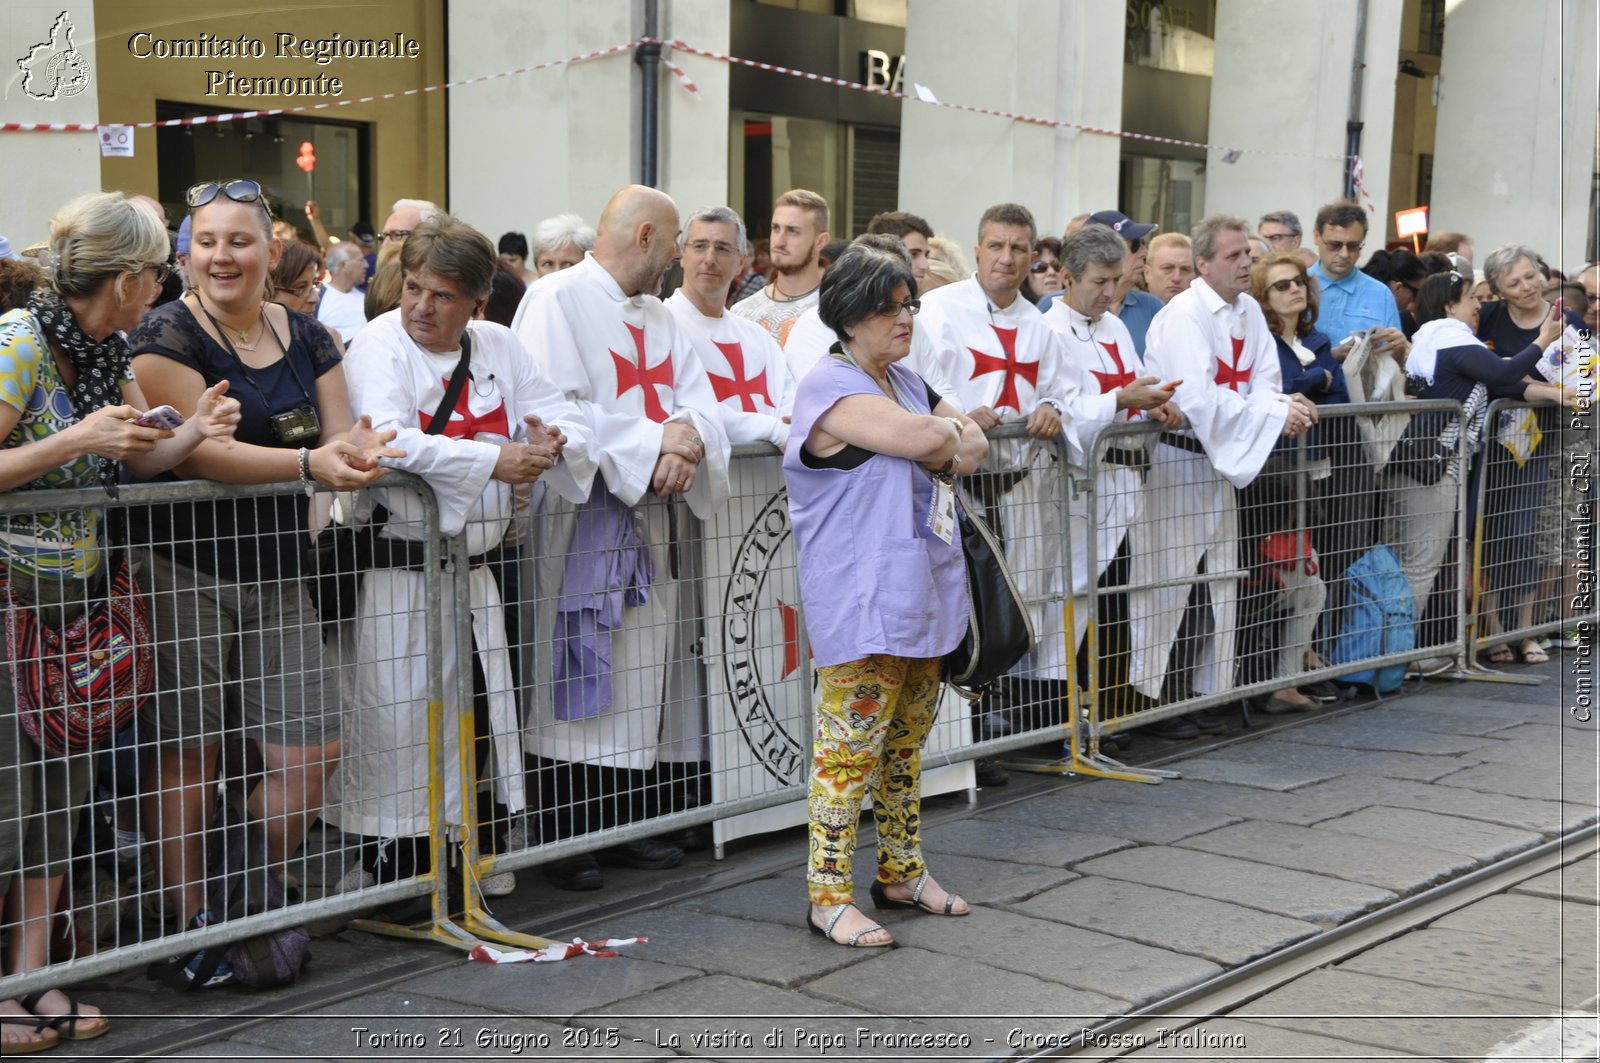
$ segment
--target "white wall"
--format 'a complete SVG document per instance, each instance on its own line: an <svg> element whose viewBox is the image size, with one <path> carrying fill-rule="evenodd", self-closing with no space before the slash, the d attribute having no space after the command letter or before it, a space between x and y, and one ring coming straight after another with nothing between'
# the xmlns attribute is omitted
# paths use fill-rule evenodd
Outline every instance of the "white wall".
<svg viewBox="0 0 1600 1063"><path fill-rule="evenodd" d="M1355 49L1358 0L1326 0L1312 5L1295 0L1226 0L1218 5L1215 68L1210 104L1210 142L1220 148L1265 149L1245 152L1236 163L1223 162L1225 150L1208 151L1206 212L1242 214L1253 227L1262 213L1283 208L1296 212L1305 228L1308 246L1317 209L1343 196L1346 135ZM1368 0L1365 79L1362 94L1364 185L1375 205L1367 249L1381 245L1386 219L1402 0Z"/></svg>
<svg viewBox="0 0 1600 1063"><path fill-rule="evenodd" d="M1458 0L1447 8L1430 221L1435 230L1459 230L1473 236L1479 261L1496 245L1514 241L1532 245L1560 268L1581 264L1595 150L1596 18L1594 0L1554 0L1504 5L1486 0Z"/></svg>
<svg viewBox="0 0 1600 1063"><path fill-rule="evenodd" d="M0 159L4 159L7 172L4 195L0 195L0 231L17 251L48 236L48 219L58 207L79 194L101 189L101 167L98 142L95 133L39 132L0 133ZM23 92L18 61L32 44L48 40L53 23L64 7L59 3L44 4L26 0L0 5L0 42L5 42L0 69L0 122L96 123L99 119L99 80L96 74L95 20L92 3L74 4L69 15L74 27L73 43L88 65L91 79L87 88L75 97L36 101ZM154 139L141 139L140 146L153 151Z"/></svg>
<svg viewBox="0 0 1600 1063"><path fill-rule="evenodd" d="M940 100L1113 128L1120 126L1124 4L1116 0L1086 0L1066 6L1010 0L972 3L961 0L918 0L909 9L906 32L907 79L930 87ZM1071 215L1115 202L1119 145L1116 139L907 102L902 105L900 207L925 216L936 230L969 248L975 242L977 219L986 207L1004 201L1017 201L1032 209L1043 232L1059 232Z"/></svg>

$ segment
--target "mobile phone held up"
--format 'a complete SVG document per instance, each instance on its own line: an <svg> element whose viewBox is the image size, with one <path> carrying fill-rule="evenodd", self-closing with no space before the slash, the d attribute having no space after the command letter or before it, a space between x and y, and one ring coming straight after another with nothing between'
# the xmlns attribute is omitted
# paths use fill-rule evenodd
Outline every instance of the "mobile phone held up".
<svg viewBox="0 0 1600 1063"><path fill-rule="evenodd" d="M161 405L152 409L135 419L134 423L142 427L175 430L184 423L184 418L172 405Z"/></svg>

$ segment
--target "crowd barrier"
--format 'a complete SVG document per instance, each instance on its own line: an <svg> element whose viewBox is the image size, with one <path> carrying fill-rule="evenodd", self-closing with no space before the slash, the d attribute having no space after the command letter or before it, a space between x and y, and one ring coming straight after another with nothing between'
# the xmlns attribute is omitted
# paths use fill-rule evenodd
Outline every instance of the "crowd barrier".
<svg viewBox="0 0 1600 1063"><path fill-rule="evenodd" d="M519 499L515 521L441 536L439 507L422 481L392 473L372 495L416 546L407 567L364 576L356 618L325 627L304 613L303 580L270 578L213 617L182 575L147 550L132 551L151 610L161 688L134 731L110 748L68 758L94 781L76 848L23 852L22 874L69 869L60 911L70 912L75 934L52 932L53 967L0 978L0 994L13 995L288 926L422 907L406 920L375 918L360 925L470 947L482 941L537 948L550 942L500 925L482 896L503 874L710 823L714 843L804 822L814 684L778 452L764 444L734 448L730 502L702 521L683 502L649 499L631 511L575 506L543 483ZM1005 424L991 433L991 459L964 486L1001 537L1035 622L1039 645L991 695L973 705L947 692L923 758L925 794L972 790L972 761L1061 741L1057 770L1152 780L1103 754L1101 741L1132 728L1301 683L1437 656L1453 658L1462 675L1481 674L1467 588L1497 577L1485 532L1466 540L1470 472L1424 489L1394 469L1389 453L1414 414L1461 415L1456 403L1412 402L1324 408L1318 431L1276 451L1266 472L1242 491L1223 484L1184 438L1144 423L1106 428L1083 454ZM237 556L246 569L310 541L293 532L239 531L224 513L276 514L286 530L307 498L297 485L245 487L187 483L125 486L115 500L99 490L5 493L0 515L101 508L118 534L185 552L186 513L212 511L195 548ZM195 929L175 889L215 857L221 831L200 829L212 807L223 821L253 818L293 851L271 853L272 868L290 887L291 904ZM1385 546L1430 600L1406 649L1377 642L1352 657L1346 636L1363 582L1357 562ZM623 604L589 585L620 553L638 568L626 625L597 624ZM164 821L173 841L136 850L114 832L142 802L145 831ZM1489 439L1477 519L1494 506L1501 446ZM1536 627L1596 621L1590 598L1557 620L1538 615ZM0 770L0 800L21 801L20 778ZM278 736L285 723L323 734L299 746ZM214 763L223 795L213 804L203 782ZM6 916L6 934L52 933ZM376 880L361 873L378 852Z"/></svg>

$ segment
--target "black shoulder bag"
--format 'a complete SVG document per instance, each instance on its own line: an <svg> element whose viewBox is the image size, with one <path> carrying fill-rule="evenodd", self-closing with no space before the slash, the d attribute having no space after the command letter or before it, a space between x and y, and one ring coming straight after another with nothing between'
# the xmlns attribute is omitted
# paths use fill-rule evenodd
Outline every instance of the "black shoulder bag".
<svg viewBox="0 0 1600 1063"><path fill-rule="evenodd" d="M1035 638L1031 618L996 536L969 504L965 492L953 484L957 498L957 519L965 562L969 603L968 631L958 646L943 658L942 677L959 695L972 701L981 696L983 689L1007 673L1033 648Z"/></svg>

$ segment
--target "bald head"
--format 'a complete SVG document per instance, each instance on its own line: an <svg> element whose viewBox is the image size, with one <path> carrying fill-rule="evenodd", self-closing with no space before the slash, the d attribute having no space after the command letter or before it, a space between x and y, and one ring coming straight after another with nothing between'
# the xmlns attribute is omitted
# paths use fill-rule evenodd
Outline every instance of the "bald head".
<svg viewBox="0 0 1600 1063"><path fill-rule="evenodd" d="M599 220L593 254L597 262L610 273L627 295L658 293L662 278L678 257L679 214L675 203L670 197L656 189L640 185L630 185L617 192L606 205Z"/></svg>

